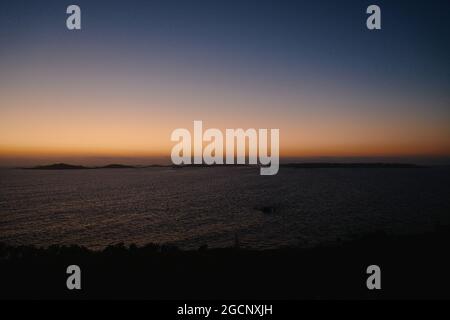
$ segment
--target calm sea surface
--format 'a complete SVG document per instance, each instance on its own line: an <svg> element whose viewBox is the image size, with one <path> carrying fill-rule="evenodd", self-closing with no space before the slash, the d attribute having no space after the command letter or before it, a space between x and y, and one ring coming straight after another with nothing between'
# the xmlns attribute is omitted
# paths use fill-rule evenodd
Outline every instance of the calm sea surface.
<svg viewBox="0 0 450 320"><path fill-rule="evenodd" d="M267 248L285 246L309 246L376 230L398 233L415 232L432 229L437 224L450 223L450 168L394 169L313 169L281 168L277 176L259 176L259 170L252 168L215 167L174 169L168 168L42 171L36 170L0 169L0 243L46 245L56 244L77 244L96 249L118 242L144 244L151 242L172 244L185 248L195 248L207 243L211 247L231 246L237 238L242 247Z"/></svg>

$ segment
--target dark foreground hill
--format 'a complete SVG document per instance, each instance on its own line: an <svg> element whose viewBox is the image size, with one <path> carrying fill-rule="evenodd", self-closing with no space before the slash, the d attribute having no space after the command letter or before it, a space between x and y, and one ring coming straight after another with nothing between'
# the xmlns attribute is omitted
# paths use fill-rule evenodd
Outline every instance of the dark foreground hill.
<svg viewBox="0 0 450 320"><path fill-rule="evenodd" d="M181 251L174 247L149 244L143 247L118 245L110 246L99 252L76 246L53 246L43 249L28 246L14 247L0 244L0 298L54 298L58 299L76 298L207 299L315 299L330 298L349 299L450 298L450 262L448 258L450 239L450 228L441 228L433 232L419 235L399 236L390 236L383 233L377 233L333 246L304 249L291 248L260 251L235 248L219 249L209 249L205 247L192 251ZM82 291L70 291L66 289L66 267L72 264L80 265L82 272ZM366 286L366 268L373 263L381 267L381 290L369 291Z"/></svg>

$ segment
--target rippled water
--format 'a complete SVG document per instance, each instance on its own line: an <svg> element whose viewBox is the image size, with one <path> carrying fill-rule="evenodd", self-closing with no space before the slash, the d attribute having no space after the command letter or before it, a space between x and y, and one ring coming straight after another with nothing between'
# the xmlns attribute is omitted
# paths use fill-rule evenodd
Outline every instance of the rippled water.
<svg viewBox="0 0 450 320"><path fill-rule="evenodd" d="M142 244L151 242L172 244L187 248L197 247L204 244L214 247L231 246L237 238L243 247L265 248L292 245L308 246L347 237L352 234L382 229L391 232L415 232L432 228L438 223L450 223L450 170L445 168L401 169L313 169L281 168L277 176L261 176L256 168L217 167L175 169L168 168L46 171L11 169L0 169L0 241L12 244L78 244L96 248L119 242ZM274 208L274 212L260 209L264 207Z"/></svg>

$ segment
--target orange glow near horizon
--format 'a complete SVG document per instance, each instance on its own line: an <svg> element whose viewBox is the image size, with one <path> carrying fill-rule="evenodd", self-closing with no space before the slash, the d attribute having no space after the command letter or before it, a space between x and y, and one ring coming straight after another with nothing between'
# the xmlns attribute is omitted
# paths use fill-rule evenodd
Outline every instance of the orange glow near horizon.
<svg viewBox="0 0 450 320"><path fill-rule="evenodd" d="M177 144L170 139L173 130L186 127L193 135L193 121L202 119L204 129L280 129L280 157L435 157L450 158L450 112L448 46L444 39L448 32L437 23L418 24L413 37L409 26L419 21L408 21L407 15L397 17L405 25L394 32L367 32L365 25L354 22L354 10L341 10L351 23L339 23L333 28L323 28L323 23L307 10L293 10L292 6L253 5L236 16L232 5L189 6L183 7L159 4L127 6L112 6L107 10L93 1L89 10L89 27L73 32L66 29L56 4L47 10L36 9L30 3L26 10L12 1L0 14L3 18L0 53L0 165L14 165L22 161L30 162L39 158L57 161L61 159L118 158L170 157L172 147ZM333 20L337 14L317 9L312 14L330 14ZM443 9L435 7L438 16Z"/></svg>
<svg viewBox="0 0 450 320"><path fill-rule="evenodd" d="M280 130L280 157L348 157L415 156L445 157L450 155L450 128L447 115L427 114L423 105L394 106L388 111L378 112L376 106L369 107L356 96L337 102L333 99L301 97L261 92L252 93L192 90L179 88L165 92L143 88L133 88L132 92L116 89L120 85L110 84L110 86L86 88L77 92L29 86L0 88L0 163L12 158L63 157L67 158L94 157L170 157L171 149L175 143L170 140L171 132L178 128L187 128L193 135L193 120L203 120L204 129L217 128L223 130L230 128L276 128ZM363 106L363 110L342 107L348 104Z"/></svg>
<svg viewBox="0 0 450 320"><path fill-rule="evenodd" d="M169 157L171 149L175 142L170 141L171 131L182 126L192 132L192 121L186 120L168 121L157 121L153 118L146 122L141 120L133 121L118 117L102 123L104 118L98 120L99 126L93 118L88 121L72 119L69 123L61 122L56 119L50 120L29 118L25 121L10 121L1 126L0 158L65 157L93 157L97 156L118 157ZM280 157L309 157L332 156L336 157L407 156L450 156L450 139L446 128L421 127L413 136L409 129L398 124L392 127L385 125L377 130L376 124L368 125L363 128L346 123L329 123L325 129L313 123L298 124L298 127L286 121L281 124L277 120L280 131ZM227 127L214 121L204 121L204 129L216 127L223 130ZM234 128L251 128L251 121L247 119Z"/></svg>

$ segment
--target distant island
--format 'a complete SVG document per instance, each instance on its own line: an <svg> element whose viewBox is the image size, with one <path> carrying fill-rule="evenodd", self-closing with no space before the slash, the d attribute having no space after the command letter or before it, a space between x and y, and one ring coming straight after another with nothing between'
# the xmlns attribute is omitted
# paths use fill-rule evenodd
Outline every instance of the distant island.
<svg viewBox="0 0 450 320"><path fill-rule="evenodd" d="M281 164L280 167L301 168L418 168L425 167L418 165L414 164L402 163L322 163L318 162L316 163L295 163Z"/></svg>
<svg viewBox="0 0 450 320"><path fill-rule="evenodd" d="M103 166L95 167L89 167L78 165L74 165L63 163L59 163L55 164L38 166L27 168L23 168L21 169L42 170L76 170L97 169L118 169L137 168L139 168L135 166L118 164L111 164Z"/></svg>
<svg viewBox="0 0 450 320"><path fill-rule="evenodd" d="M33 167L20 168L20 169L41 170L81 170L104 169L138 169L154 167L170 168L203 167L218 167L224 165L209 165L203 164L181 165L178 166L174 165L157 165L138 166L119 164L109 164L104 166L86 167L88 166L75 165L63 163L55 163L57 164L35 166ZM324 163L317 162L315 163L292 163L280 164L280 167L287 168L308 168L312 169L317 168L423 168L424 166L414 164L400 163ZM254 167L259 167L259 165L239 164L225 166Z"/></svg>
<svg viewBox="0 0 450 320"><path fill-rule="evenodd" d="M21 168L24 169L43 170L73 170L86 169L90 169L87 167L77 165L73 165L62 163L56 163L58 164L45 165L32 167L30 168Z"/></svg>
<svg viewBox="0 0 450 320"><path fill-rule="evenodd" d="M96 167L96 168L103 169L121 169L134 168L138 168L135 166L119 164L111 164L104 166L100 167Z"/></svg>

